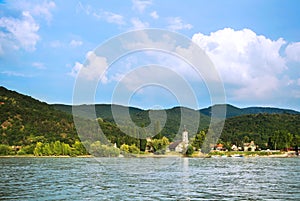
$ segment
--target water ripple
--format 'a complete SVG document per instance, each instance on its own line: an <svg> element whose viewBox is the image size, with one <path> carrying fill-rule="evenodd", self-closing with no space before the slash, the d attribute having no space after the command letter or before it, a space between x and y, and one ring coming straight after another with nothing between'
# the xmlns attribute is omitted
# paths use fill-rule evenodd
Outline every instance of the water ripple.
<svg viewBox="0 0 300 201"><path fill-rule="evenodd" d="M154 158L141 159L133 158L104 158L100 159L86 158L0 158L1 167L0 172L0 200L300 200L300 158L231 158L209 159L194 159L184 158L180 159L164 158L160 159Z"/></svg>

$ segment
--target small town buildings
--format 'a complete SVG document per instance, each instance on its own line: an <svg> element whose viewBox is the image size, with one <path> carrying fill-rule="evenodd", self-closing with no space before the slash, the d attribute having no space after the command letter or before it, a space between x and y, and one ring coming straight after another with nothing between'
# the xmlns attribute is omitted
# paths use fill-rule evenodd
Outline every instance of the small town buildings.
<svg viewBox="0 0 300 201"><path fill-rule="evenodd" d="M252 151L252 152L256 150L257 146L255 145L254 141L249 142L251 143L244 143L244 151Z"/></svg>
<svg viewBox="0 0 300 201"><path fill-rule="evenodd" d="M187 148L187 147L189 143L188 135L188 131L187 130L185 126L182 134L182 140L179 140L174 142L169 145L168 150L170 151L174 151L180 153L184 153Z"/></svg>
<svg viewBox="0 0 300 201"><path fill-rule="evenodd" d="M182 153L184 149L184 147L182 141L183 140L178 140L170 144L168 148L170 152L171 151L174 151L180 153Z"/></svg>
<svg viewBox="0 0 300 201"><path fill-rule="evenodd" d="M238 148L235 144L231 146L231 150L234 151L238 151Z"/></svg>
<svg viewBox="0 0 300 201"><path fill-rule="evenodd" d="M220 144L218 144L213 148L217 151L226 151L226 148L224 148L224 145L219 143Z"/></svg>

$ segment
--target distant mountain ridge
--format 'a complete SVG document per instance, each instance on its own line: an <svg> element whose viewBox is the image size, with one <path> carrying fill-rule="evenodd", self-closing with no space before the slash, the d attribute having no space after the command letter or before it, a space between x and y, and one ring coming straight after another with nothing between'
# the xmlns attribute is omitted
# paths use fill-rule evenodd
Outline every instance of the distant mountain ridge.
<svg viewBox="0 0 300 201"><path fill-rule="evenodd" d="M227 118L245 115L254 114L300 114L298 111L290 109L286 109L271 107L255 107L257 106L243 108L239 108L230 104L219 104L212 106L198 110L194 110L194 111L198 111L202 114L210 117L211 116L212 108L213 108L217 111L224 110L224 106L226 110L226 116ZM97 116L102 117L106 119L111 120L113 119L111 112L111 104L95 104L96 112ZM72 113L72 107L71 105L59 104L53 104L53 106L57 109L68 113ZM130 114L134 115L150 110L146 110L134 107L130 107L118 105L114 105L115 107L128 108L129 108ZM193 109L182 107L177 106L169 109L164 109L167 111L175 110L177 109L184 108L189 110L193 110ZM80 105L74 107L81 107L82 109L82 116L86 116L84 108L84 107L88 105ZM215 117L219 117L221 116L217 116Z"/></svg>
<svg viewBox="0 0 300 201"><path fill-rule="evenodd" d="M293 110L289 109L285 109L269 107L253 107L239 108L235 106L228 104L219 104L221 105L216 105L205 108L200 110L201 113L206 115L211 116L212 107L213 109L219 110L224 109L225 106L226 112L226 116L227 118L245 115L254 114L300 114L300 112Z"/></svg>

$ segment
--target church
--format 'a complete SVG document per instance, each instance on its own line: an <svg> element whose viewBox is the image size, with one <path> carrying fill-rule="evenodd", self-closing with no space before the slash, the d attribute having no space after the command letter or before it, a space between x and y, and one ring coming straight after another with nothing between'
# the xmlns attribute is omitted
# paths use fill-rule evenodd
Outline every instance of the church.
<svg viewBox="0 0 300 201"><path fill-rule="evenodd" d="M174 142L170 144L168 148L170 152L171 151L174 151L180 153L185 153L186 150L189 143L188 134L188 132L185 126L184 125L184 129L182 133L182 140L179 140Z"/></svg>

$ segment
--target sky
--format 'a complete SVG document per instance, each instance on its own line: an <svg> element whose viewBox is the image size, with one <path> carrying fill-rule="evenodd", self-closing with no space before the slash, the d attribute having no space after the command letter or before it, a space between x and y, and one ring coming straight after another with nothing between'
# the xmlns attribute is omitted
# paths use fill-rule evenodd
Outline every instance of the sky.
<svg viewBox="0 0 300 201"><path fill-rule="evenodd" d="M300 111L300 22L300 2L296 0L281 1L235 0L220 1L216 0L207 1L195 0L184 1L174 0L150 0L70 1L0 1L0 85L48 103L59 103L70 104L74 103L73 94L80 73L87 80L94 78L97 74L98 67L107 63L105 59L98 57L95 51L101 49L106 42L119 37L128 32L150 28L174 32L186 37L201 48L212 62L224 86L226 102L239 107L260 106L287 108ZM126 54L109 66L98 83L94 101L98 103L112 103L118 84L124 84L127 95L131 94L128 100L119 103L144 108L168 108L179 105L201 108L209 106L213 103L223 103L212 101L211 89L203 76L196 73L190 65L177 55L155 50L146 50ZM196 96L197 106L192 106L177 99L182 96L190 96L189 90ZM178 89L169 88L160 83L158 77L162 77L170 83L177 83ZM154 64L165 68L160 69L152 67L144 69L140 67ZM93 74L83 73L86 67L93 68ZM154 83L143 86L145 80ZM88 64L92 57L95 65ZM162 36L160 42L169 41ZM116 49L111 48L112 54Z"/></svg>

